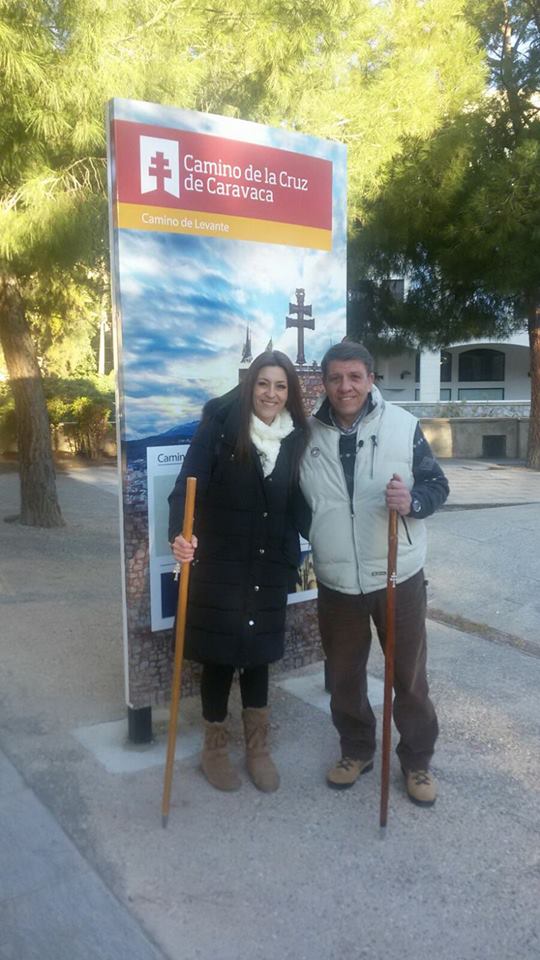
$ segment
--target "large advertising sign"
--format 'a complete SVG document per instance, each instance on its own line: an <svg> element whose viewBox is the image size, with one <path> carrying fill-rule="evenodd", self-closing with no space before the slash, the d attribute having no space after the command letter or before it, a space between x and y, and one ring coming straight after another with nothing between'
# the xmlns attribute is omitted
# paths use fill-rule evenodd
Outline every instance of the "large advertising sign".
<svg viewBox="0 0 540 960"><path fill-rule="evenodd" d="M346 309L346 159L343 145L234 119L125 100L113 100L109 106L109 190L118 394L117 416L122 486L122 526L126 695L131 707L160 703L168 681L168 651L176 599L172 557L167 539L168 498L206 401L233 388L252 359L271 344L295 361L306 395L315 392L319 382L318 363L326 348L344 336ZM308 547L304 544L306 556L295 601L313 596Z"/></svg>

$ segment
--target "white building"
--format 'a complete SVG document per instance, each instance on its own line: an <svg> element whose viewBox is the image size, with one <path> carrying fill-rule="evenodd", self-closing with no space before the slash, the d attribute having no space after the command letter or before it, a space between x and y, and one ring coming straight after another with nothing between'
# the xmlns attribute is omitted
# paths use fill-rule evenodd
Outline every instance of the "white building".
<svg viewBox="0 0 540 960"><path fill-rule="evenodd" d="M527 455L528 421L530 406L529 346L527 333L521 333L500 341L481 340L455 344L441 351L407 351L392 357L375 356L376 382L385 398L405 407L417 416L436 455L440 457L479 458L509 458L525 459Z"/></svg>
<svg viewBox="0 0 540 960"><path fill-rule="evenodd" d="M397 356L385 357L375 355L376 383L387 400L408 404L412 401L427 403L466 401L506 404L530 402L529 348L528 334L524 332L502 341L481 340L455 344L441 351L406 351Z"/></svg>

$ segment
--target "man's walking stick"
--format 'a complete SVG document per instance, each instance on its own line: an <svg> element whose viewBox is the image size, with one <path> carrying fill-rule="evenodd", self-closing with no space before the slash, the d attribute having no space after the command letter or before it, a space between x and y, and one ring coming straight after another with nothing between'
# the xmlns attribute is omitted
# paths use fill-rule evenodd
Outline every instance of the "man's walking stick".
<svg viewBox="0 0 540 960"><path fill-rule="evenodd" d="M396 569L397 563L398 527L398 514L396 510L389 510L388 539L388 560L386 602L386 631L385 654L384 691L382 753L381 793L380 804L380 828L386 828L387 821L392 720L392 700L394 676L395 624L395 593L397 577Z"/></svg>
<svg viewBox="0 0 540 960"><path fill-rule="evenodd" d="M162 801L162 826L166 828L168 821L170 799L176 743L178 710L180 697L181 678L185 633L188 592L191 563L183 563L181 567L175 633L175 649L167 748L167 752ZM196 489L196 477L187 477L187 483L182 535L186 541L191 542L192 536Z"/></svg>

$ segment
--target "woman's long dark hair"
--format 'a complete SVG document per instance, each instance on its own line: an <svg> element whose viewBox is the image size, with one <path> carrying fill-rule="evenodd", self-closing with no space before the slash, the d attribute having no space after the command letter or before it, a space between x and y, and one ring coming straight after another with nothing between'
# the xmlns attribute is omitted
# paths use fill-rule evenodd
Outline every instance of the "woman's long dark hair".
<svg viewBox="0 0 540 960"><path fill-rule="evenodd" d="M302 401L300 382L296 371L290 359L282 352L274 350L262 353L253 360L240 386L240 421L236 449L236 454L240 460L247 460L251 452L250 421L251 420L253 391L261 370L264 366L276 366L283 369L287 377L288 391L286 406L297 429L291 467L291 481L295 482L298 477L300 461L306 446L308 433L307 420Z"/></svg>

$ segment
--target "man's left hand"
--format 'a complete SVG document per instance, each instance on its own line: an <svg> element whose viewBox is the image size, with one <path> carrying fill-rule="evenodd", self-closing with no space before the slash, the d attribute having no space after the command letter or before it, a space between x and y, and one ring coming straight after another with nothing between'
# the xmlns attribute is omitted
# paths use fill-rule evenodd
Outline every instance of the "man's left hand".
<svg viewBox="0 0 540 960"><path fill-rule="evenodd" d="M386 488L386 503L389 510L396 510L401 516L405 516L409 514L411 507L412 498L408 488L399 475L394 473Z"/></svg>

